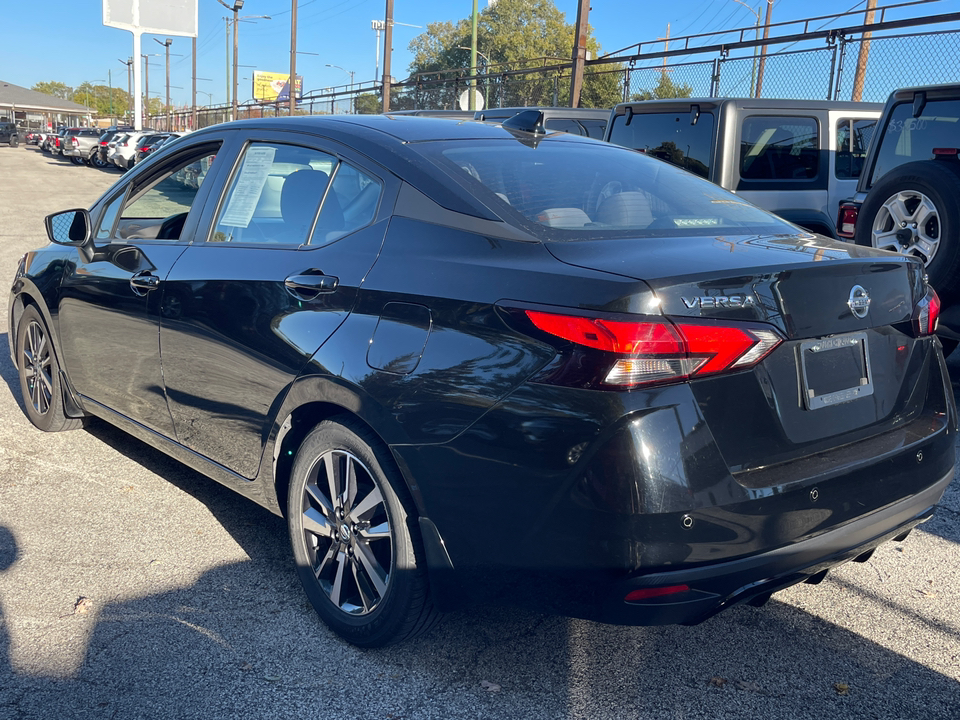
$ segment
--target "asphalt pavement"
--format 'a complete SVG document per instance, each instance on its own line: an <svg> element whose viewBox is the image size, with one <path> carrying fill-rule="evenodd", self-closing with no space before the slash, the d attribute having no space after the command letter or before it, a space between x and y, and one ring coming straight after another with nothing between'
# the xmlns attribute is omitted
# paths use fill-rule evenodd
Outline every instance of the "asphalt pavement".
<svg viewBox="0 0 960 720"><path fill-rule="evenodd" d="M316 618L296 580L283 520L101 421L72 432L47 434L34 429L22 411L18 380L7 351L7 292L21 254L46 242L42 219L48 212L89 205L121 175L61 161L30 147L0 147L0 277L3 285L0 330L0 563L0 720L225 718L502 719L760 718L782 720L841 718L958 720L960 712L960 491L954 482L936 515L901 544L883 545L867 563L839 567L819 586L802 585L780 592L763 608L738 607L695 627L621 628L497 607L474 608L447 615L439 627L418 641L381 650L359 650L340 641ZM951 361L955 390L960 379L959 356Z"/></svg>

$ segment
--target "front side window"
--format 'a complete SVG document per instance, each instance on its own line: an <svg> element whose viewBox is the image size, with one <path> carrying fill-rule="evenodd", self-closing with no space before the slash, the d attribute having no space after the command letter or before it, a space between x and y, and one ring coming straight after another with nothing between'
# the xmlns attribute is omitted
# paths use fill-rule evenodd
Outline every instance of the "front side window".
<svg viewBox="0 0 960 720"><path fill-rule="evenodd" d="M669 162L706 179L710 171L715 122L713 112L701 112L696 118L688 111L657 113L635 113L631 115L618 115L613 118L609 141L615 144L633 149Z"/></svg>
<svg viewBox="0 0 960 720"><path fill-rule="evenodd" d="M900 165L913 161L932 160L934 148L960 148L960 100L931 100L926 103L919 117L913 118L913 102L904 102L894 107L883 132L871 178L871 186L884 175Z"/></svg>
<svg viewBox="0 0 960 720"><path fill-rule="evenodd" d="M819 138L817 121L813 118L795 117L753 116L744 119L741 132L740 155L740 175L743 180L803 180L815 178L819 171Z"/></svg>
<svg viewBox="0 0 960 720"><path fill-rule="evenodd" d="M837 121L836 134L836 152L835 173L836 177L841 179L858 178L861 173L869 144L877 124L877 119L862 119L844 118Z"/></svg>
<svg viewBox="0 0 960 720"><path fill-rule="evenodd" d="M210 241L217 242L299 245L310 243L320 245L330 242L370 222L379 203L380 185L370 177L332 155L310 148L276 143L254 142L246 148L225 196Z"/></svg>
<svg viewBox="0 0 960 720"><path fill-rule="evenodd" d="M115 234L123 239L141 239L178 240L188 214L193 207L200 187L213 163L219 144L207 144L173 160L163 167L161 171L133 189L119 213ZM109 216L114 212L115 200L105 212L98 235L109 230L104 224L113 221Z"/></svg>

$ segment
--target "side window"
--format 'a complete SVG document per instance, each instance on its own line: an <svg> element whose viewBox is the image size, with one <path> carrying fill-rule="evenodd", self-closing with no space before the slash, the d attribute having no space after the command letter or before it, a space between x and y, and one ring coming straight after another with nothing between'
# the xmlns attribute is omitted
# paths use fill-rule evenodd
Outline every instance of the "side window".
<svg viewBox="0 0 960 720"><path fill-rule="evenodd" d="M585 130L587 135L592 138L602 140L606 128L607 120L595 120L585 119L578 122Z"/></svg>
<svg viewBox="0 0 960 720"><path fill-rule="evenodd" d="M251 143L245 150L224 198L210 241L299 245L307 243L319 207L325 196L330 177L338 162L334 156L304 147L271 143Z"/></svg>
<svg viewBox="0 0 960 720"><path fill-rule="evenodd" d="M115 199L111 201L102 214L98 229L96 235L96 239L106 239L111 237L112 230L126 193L121 193Z"/></svg>
<svg viewBox="0 0 960 720"><path fill-rule="evenodd" d="M367 225L374 219L382 192L382 186L379 181L346 162L341 162L337 169L330 191L324 201L311 242L312 245L323 245Z"/></svg>
<svg viewBox="0 0 960 720"><path fill-rule="evenodd" d="M869 144L877 124L877 119L857 119L845 118L837 121L836 134L837 141L835 169L835 177L842 179L858 178L861 173Z"/></svg>
<svg viewBox="0 0 960 720"><path fill-rule="evenodd" d="M119 214L116 233L121 239L140 239L179 240L187 215L193 206L199 190L219 148L217 143L196 148L186 155L181 155L162 167L157 174L148 177L130 193ZM99 232L110 231L105 225L108 213L113 212L113 202L105 213Z"/></svg>
<svg viewBox="0 0 960 720"><path fill-rule="evenodd" d="M578 135L582 135L581 127L575 120L566 118L548 118L544 124L546 130L551 131L559 131Z"/></svg>
<svg viewBox="0 0 960 720"><path fill-rule="evenodd" d="M753 116L744 119L741 132L740 175L742 179L802 180L815 178L819 171L819 139L817 122L814 118L794 117L775 117Z"/></svg>
<svg viewBox="0 0 960 720"><path fill-rule="evenodd" d="M711 165L715 118L712 112L704 111L700 113L695 124L691 124L691 112L635 113L631 117L626 115L615 116L611 127L610 142L637 150L678 166L703 178L708 178Z"/></svg>

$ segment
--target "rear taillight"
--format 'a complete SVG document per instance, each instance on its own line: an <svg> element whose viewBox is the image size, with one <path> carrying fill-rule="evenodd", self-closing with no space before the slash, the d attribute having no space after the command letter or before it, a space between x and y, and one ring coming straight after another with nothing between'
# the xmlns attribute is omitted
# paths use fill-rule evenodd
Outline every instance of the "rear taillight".
<svg viewBox="0 0 960 720"><path fill-rule="evenodd" d="M937 329L941 307L941 302L939 297L933 288L929 288L923 299L917 304L914 314L914 329L918 336L925 336L935 334Z"/></svg>
<svg viewBox="0 0 960 720"><path fill-rule="evenodd" d="M757 364L782 342L782 338L774 329L767 326L660 318L639 321L590 317L526 310L525 315L538 330L573 344L566 356L566 361L548 369L545 381L560 384L620 388L672 382L750 368Z"/></svg>
<svg viewBox="0 0 960 720"><path fill-rule="evenodd" d="M859 203L846 202L840 204L838 213L837 226L837 236L844 239L853 239L855 235L855 227L860 207Z"/></svg>
<svg viewBox="0 0 960 720"><path fill-rule="evenodd" d="M71 138L71 144L75 146L79 146L79 142L77 138L76 137L72 137L74 138Z"/></svg>

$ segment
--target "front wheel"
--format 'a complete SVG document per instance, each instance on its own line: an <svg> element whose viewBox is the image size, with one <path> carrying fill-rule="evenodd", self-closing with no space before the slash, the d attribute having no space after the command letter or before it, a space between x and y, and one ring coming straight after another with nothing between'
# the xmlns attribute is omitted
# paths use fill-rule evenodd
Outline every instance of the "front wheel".
<svg viewBox="0 0 960 720"><path fill-rule="evenodd" d="M21 393L28 419L39 429L50 432L75 429L82 425L81 419L67 417L64 412L59 366L47 327L40 313L33 305L25 307L17 332L17 355Z"/></svg>
<svg viewBox="0 0 960 720"><path fill-rule="evenodd" d="M406 488L385 447L372 432L349 418L324 421L306 436L294 460L288 499L288 524L297 571L312 606L329 627L346 640L360 647L379 647L416 637L432 627L439 617L430 599L422 547Z"/></svg>
<svg viewBox="0 0 960 720"><path fill-rule="evenodd" d="M84 164L84 162L83 158L74 156L70 156L70 159L72 163L76 165L80 165Z"/></svg>

